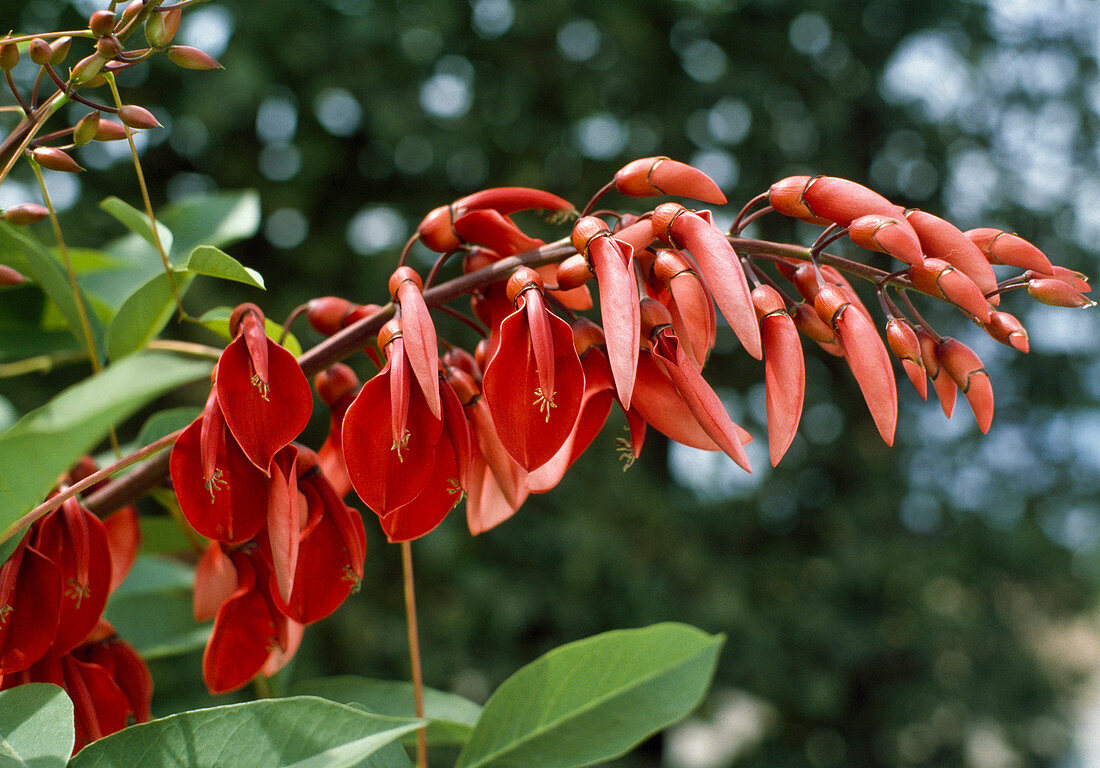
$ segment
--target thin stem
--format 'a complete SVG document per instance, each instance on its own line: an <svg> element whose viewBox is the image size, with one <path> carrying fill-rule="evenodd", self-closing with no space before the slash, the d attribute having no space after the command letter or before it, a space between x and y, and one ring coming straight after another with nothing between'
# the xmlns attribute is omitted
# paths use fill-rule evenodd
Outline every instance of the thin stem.
<svg viewBox="0 0 1100 768"><path fill-rule="evenodd" d="M0 145L0 158L5 158L3 167L0 171L0 184L4 181L13 166L49 117L68 101L67 97L62 92L56 92L42 105L36 108L33 116L24 120L8 134Z"/></svg>
<svg viewBox="0 0 1100 768"><path fill-rule="evenodd" d="M937 333L928 321L923 318L911 301L907 293L903 291L898 291L899 298L908 310L915 321L938 343L942 341L942 337Z"/></svg>
<svg viewBox="0 0 1100 768"><path fill-rule="evenodd" d="M53 370L57 365L85 361L89 357L85 351L77 352L61 352L53 354L44 354L7 363L0 364L0 378L8 378L33 373L47 373Z"/></svg>
<svg viewBox="0 0 1100 768"><path fill-rule="evenodd" d="M402 550L402 564L411 668L414 691L416 717L424 719L423 687L415 596L411 543L404 540L401 544ZM426 728L421 728L417 733L417 768L427 768Z"/></svg>
<svg viewBox="0 0 1100 768"><path fill-rule="evenodd" d="M72 37L79 37L93 39L94 35L91 31L87 29L82 30L49 32L29 34L18 36L6 36L0 39L0 44L27 42L37 38L46 39L63 37L67 36Z"/></svg>
<svg viewBox="0 0 1100 768"><path fill-rule="evenodd" d="M150 222L153 239L167 276L173 298L177 308L179 320L184 320L187 316L182 304L178 288L167 254L160 238L157 223L135 143L133 139L133 132L129 126L123 124L134 165L139 187L146 213ZM111 73L105 73L105 78L117 107L121 108L122 104L115 80Z"/></svg>
<svg viewBox="0 0 1100 768"><path fill-rule="evenodd" d="M462 249L457 249L448 252L442 255L436 260L424 282L424 289L430 288L434 283L440 271L446 262L453 256L465 251Z"/></svg>
<svg viewBox="0 0 1100 768"><path fill-rule="evenodd" d="M745 204L735 219L732 225L729 233L732 235L737 235L747 226L748 222L742 223L742 221L751 209L764 200L768 199L769 193L761 193L754 197Z"/></svg>
<svg viewBox="0 0 1100 768"><path fill-rule="evenodd" d="M486 338L487 334L485 330L477 322L466 316L457 310L447 305L439 305L438 308L453 318L471 328L482 338Z"/></svg>
<svg viewBox="0 0 1100 768"><path fill-rule="evenodd" d="M283 324L281 333L277 343L281 346L283 345L291 327L295 320L302 314L309 310L309 303L298 305L289 315Z"/></svg>
<svg viewBox="0 0 1100 768"><path fill-rule="evenodd" d="M0 542L6 541L60 505L65 501L86 489L95 485L119 471L172 445L183 431L181 429L157 440L108 466L99 470L55 495L14 522L0 534Z"/></svg>
<svg viewBox="0 0 1100 768"><path fill-rule="evenodd" d="M48 63L43 65L43 69L46 73L62 92L69 98L77 102L90 107L96 110L113 114L118 112L117 108L95 102L80 95L58 76L56 72L51 65Z"/></svg>
<svg viewBox="0 0 1100 768"><path fill-rule="evenodd" d="M171 340L154 339L146 345L147 349L170 351L189 355L217 360L223 354L223 349L197 343Z"/></svg>
<svg viewBox="0 0 1100 768"><path fill-rule="evenodd" d="M56 211L53 205L39 164L31 158L30 163L40 189L45 205L49 212L49 216L57 245L66 269L70 285L78 312L81 327L93 370L98 373L101 369L97 349L87 313L72 264L65 240L62 233Z"/></svg>
<svg viewBox="0 0 1100 768"><path fill-rule="evenodd" d="M19 104L26 116L30 117L33 111L31 106L23 97L13 80L10 70L5 70L5 78L11 92Z"/></svg>
<svg viewBox="0 0 1100 768"><path fill-rule="evenodd" d="M739 234L752 223L766 215L774 211L773 207L769 205L749 215L739 222L736 230L731 228L731 233L735 234Z"/></svg>
<svg viewBox="0 0 1100 768"><path fill-rule="evenodd" d="M419 232L415 232L406 243L401 251L398 263L398 267L405 266L409 254L413 246L419 239Z"/></svg>
<svg viewBox="0 0 1100 768"><path fill-rule="evenodd" d="M604 196L613 189L615 188L615 182L612 180L606 184L596 192L587 204L580 215L583 217L589 215L599 201Z"/></svg>

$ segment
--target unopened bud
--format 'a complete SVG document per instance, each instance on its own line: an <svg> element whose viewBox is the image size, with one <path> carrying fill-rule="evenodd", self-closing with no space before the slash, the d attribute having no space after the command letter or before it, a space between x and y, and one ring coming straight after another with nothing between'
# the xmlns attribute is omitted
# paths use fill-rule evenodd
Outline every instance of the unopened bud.
<svg viewBox="0 0 1100 768"><path fill-rule="evenodd" d="M28 53L31 59L36 65L43 66L50 63L51 58L53 54L53 50L48 42L41 38L35 38L28 44Z"/></svg>
<svg viewBox="0 0 1100 768"><path fill-rule="evenodd" d="M122 51L122 46L118 38L113 35L109 35L99 39L96 44L96 50L99 55L105 59L109 60L118 57Z"/></svg>
<svg viewBox="0 0 1100 768"><path fill-rule="evenodd" d="M593 276L592 270L584 256L580 254L574 254L558 264L556 271L557 286L559 290L570 290L581 286L588 282Z"/></svg>
<svg viewBox="0 0 1100 768"><path fill-rule="evenodd" d="M100 10L93 13L89 19L89 28L97 38L105 37L112 32L116 18L114 12L107 10Z"/></svg>
<svg viewBox="0 0 1100 768"><path fill-rule="evenodd" d="M1020 321L1014 316L1006 312L995 311L991 313L989 322L985 324L985 328L991 337L1000 342L1025 353L1029 352L1029 338L1026 330Z"/></svg>
<svg viewBox="0 0 1100 768"><path fill-rule="evenodd" d="M648 297L642 299L639 303L642 336L651 340L654 334L664 328L671 326L672 318L667 308L657 300Z"/></svg>
<svg viewBox="0 0 1100 768"><path fill-rule="evenodd" d="M50 44L51 50L51 55L49 61L51 65L56 67L64 61L71 47L72 38L68 36L64 36L56 39Z"/></svg>
<svg viewBox="0 0 1100 768"><path fill-rule="evenodd" d="M1057 278L1039 278L1030 280L1027 285L1027 291L1031 297L1042 303L1054 306L1077 308L1096 306L1096 302L1089 299L1070 285Z"/></svg>
<svg viewBox="0 0 1100 768"><path fill-rule="evenodd" d="M125 127L120 123L104 119L100 119L98 123L94 139L97 141L114 141L126 139L127 135Z"/></svg>
<svg viewBox="0 0 1100 768"><path fill-rule="evenodd" d="M10 287L22 284L26 279L22 274L10 267L0 264L0 287Z"/></svg>
<svg viewBox="0 0 1100 768"><path fill-rule="evenodd" d="M12 70L17 64L19 60L19 52L16 43L7 43L0 46L0 69L7 71Z"/></svg>
<svg viewBox="0 0 1100 768"><path fill-rule="evenodd" d="M220 69L221 65L212 57L199 49L188 46L172 46L167 49L167 57L175 64L184 69L204 71Z"/></svg>
<svg viewBox="0 0 1100 768"><path fill-rule="evenodd" d="M65 172L79 172L84 170L74 159L62 150L51 147L41 147L33 150L32 154L35 161L42 167L51 170Z"/></svg>
<svg viewBox="0 0 1100 768"><path fill-rule="evenodd" d="M149 111L142 107L135 105L125 105L118 110L118 117L123 123L132 128L141 129L149 129L161 127L160 123Z"/></svg>
<svg viewBox="0 0 1100 768"><path fill-rule="evenodd" d="M100 121L100 114L97 110L89 113L80 119L74 128L73 135L74 144L81 146L95 139Z"/></svg>
<svg viewBox="0 0 1100 768"><path fill-rule="evenodd" d="M95 78L99 75L106 60L97 53L86 57L73 66L70 72L70 82L74 85L88 85Z"/></svg>
<svg viewBox="0 0 1100 768"><path fill-rule="evenodd" d="M10 224L18 226L26 226L42 220L48 215L48 209L41 205L32 203L24 203L12 207L6 210L3 215L3 219Z"/></svg>
<svg viewBox="0 0 1100 768"><path fill-rule="evenodd" d="M182 8L177 7L164 12L154 11L147 20L145 24L145 36L150 45L155 48L163 48L169 45L175 36L180 24L182 13Z"/></svg>
<svg viewBox="0 0 1100 768"><path fill-rule="evenodd" d="M514 305L520 295L526 291L533 288L541 292L543 285L542 277L534 270L525 266L521 266L514 271L508 280L506 286L506 292L509 299Z"/></svg>
<svg viewBox="0 0 1100 768"><path fill-rule="evenodd" d="M123 11L121 19L123 25L127 24L133 20L143 8L144 4L143 0L132 0Z"/></svg>

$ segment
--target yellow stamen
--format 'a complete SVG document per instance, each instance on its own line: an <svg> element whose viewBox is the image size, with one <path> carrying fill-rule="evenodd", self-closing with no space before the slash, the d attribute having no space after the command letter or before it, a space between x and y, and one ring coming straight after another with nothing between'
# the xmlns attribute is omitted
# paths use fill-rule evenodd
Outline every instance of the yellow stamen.
<svg viewBox="0 0 1100 768"><path fill-rule="evenodd" d="M538 407L539 412L545 411L545 421L548 423L550 416L550 409L558 407L554 401L555 392L550 392L549 395L545 395L541 387L535 389L535 399L532 404Z"/></svg>
<svg viewBox="0 0 1100 768"><path fill-rule="evenodd" d="M402 435L400 440L395 440L391 446L391 450L396 451L399 462L403 463L403 458L401 453L402 449L407 448L408 443L411 436L410 430L406 429Z"/></svg>
<svg viewBox="0 0 1100 768"><path fill-rule="evenodd" d="M216 469L214 474L203 484L210 494L210 502L215 503L215 492L228 487L228 481L223 478L223 473L221 469Z"/></svg>
<svg viewBox="0 0 1100 768"><path fill-rule="evenodd" d="M68 589L65 590L64 595L74 600L77 609L79 609L83 598L90 597L91 593L89 586L77 583L73 578L69 578L66 583L68 584Z"/></svg>

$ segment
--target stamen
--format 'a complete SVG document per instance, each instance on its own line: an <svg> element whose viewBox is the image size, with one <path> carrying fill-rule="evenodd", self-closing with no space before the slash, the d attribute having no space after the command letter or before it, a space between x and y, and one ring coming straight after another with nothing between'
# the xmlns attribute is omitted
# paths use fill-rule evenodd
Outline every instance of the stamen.
<svg viewBox="0 0 1100 768"><path fill-rule="evenodd" d="M5 625L9 615L14 611L14 607L8 604L0 605L0 629Z"/></svg>
<svg viewBox="0 0 1100 768"><path fill-rule="evenodd" d="M615 438L616 446L616 450L619 455L618 457L620 461L624 461L623 470L625 472L632 466L636 459L631 442L626 438L619 437Z"/></svg>
<svg viewBox="0 0 1100 768"><path fill-rule="evenodd" d="M269 386L268 382L260 378L259 374L253 374L249 382L259 390L261 398L265 401L269 401L268 394L269 390Z"/></svg>
<svg viewBox="0 0 1100 768"><path fill-rule="evenodd" d="M555 392L550 392L549 395L544 394L542 388L540 387L535 389L535 399L532 404L538 407L539 412L545 411L545 421L548 423L550 416L550 409L558 407L554 401Z"/></svg>
<svg viewBox="0 0 1100 768"><path fill-rule="evenodd" d="M407 448L408 443L411 436L411 433L407 428L402 435L400 440L395 440L391 446L391 450L396 451L399 462L403 463L403 458L401 453L402 449Z"/></svg>
<svg viewBox="0 0 1100 768"><path fill-rule="evenodd" d="M349 565L344 565L341 580L351 584L350 594L358 593L360 590L362 581Z"/></svg>
<svg viewBox="0 0 1100 768"><path fill-rule="evenodd" d="M216 469L214 473L204 484L210 495L210 502L215 503L215 492L228 487L228 481L223 478L223 473L221 469Z"/></svg>
<svg viewBox="0 0 1100 768"><path fill-rule="evenodd" d="M79 609L83 598L90 597L91 593L89 586L77 583L74 578L69 578L66 583L69 588L65 590L64 595L74 600L77 609Z"/></svg>

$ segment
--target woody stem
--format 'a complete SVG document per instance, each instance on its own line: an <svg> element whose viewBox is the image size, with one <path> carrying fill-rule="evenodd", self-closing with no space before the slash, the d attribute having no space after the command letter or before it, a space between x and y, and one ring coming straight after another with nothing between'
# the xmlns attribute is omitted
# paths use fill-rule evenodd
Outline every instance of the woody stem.
<svg viewBox="0 0 1100 768"><path fill-rule="evenodd" d="M404 540L401 544L402 550L402 564L410 656L416 715L419 719L424 719L424 706L423 685L417 623L411 543ZM427 755L426 728L421 728L417 733L417 768L428 768Z"/></svg>

